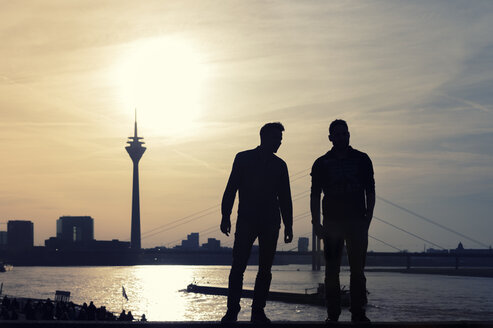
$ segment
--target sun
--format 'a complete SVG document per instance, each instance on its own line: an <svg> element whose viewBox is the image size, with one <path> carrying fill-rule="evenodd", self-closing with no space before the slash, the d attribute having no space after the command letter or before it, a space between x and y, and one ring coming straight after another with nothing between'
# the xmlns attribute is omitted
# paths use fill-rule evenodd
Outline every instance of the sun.
<svg viewBox="0 0 493 328"><path fill-rule="evenodd" d="M165 135L190 134L196 130L194 127L201 112L203 85L206 73L206 66L200 54L190 41L176 37L162 37L140 40L126 45L116 69L116 82L118 86L120 99L124 104L125 109L132 113L135 107L139 114L139 125L155 134Z"/></svg>

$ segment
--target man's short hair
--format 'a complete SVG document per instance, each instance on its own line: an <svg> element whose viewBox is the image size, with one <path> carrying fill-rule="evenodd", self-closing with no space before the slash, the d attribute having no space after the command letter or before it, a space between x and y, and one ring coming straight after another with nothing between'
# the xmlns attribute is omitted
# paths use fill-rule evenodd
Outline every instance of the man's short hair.
<svg viewBox="0 0 493 328"><path fill-rule="evenodd" d="M282 132L285 130L283 125L279 122L270 122L272 123L268 123L263 126L260 131L260 135L261 139L265 136L269 134L274 131L278 130L278 131Z"/></svg>
<svg viewBox="0 0 493 328"><path fill-rule="evenodd" d="M331 123L329 127L329 134L333 134L335 127L340 126L345 126L348 130L348 127L347 122L341 119L337 119L332 122Z"/></svg>

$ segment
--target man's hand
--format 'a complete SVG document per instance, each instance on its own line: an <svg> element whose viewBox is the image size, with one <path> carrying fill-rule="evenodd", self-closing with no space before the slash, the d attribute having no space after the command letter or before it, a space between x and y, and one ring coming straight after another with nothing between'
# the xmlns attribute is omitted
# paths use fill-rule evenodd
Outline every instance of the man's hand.
<svg viewBox="0 0 493 328"><path fill-rule="evenodd" d="M221 232L225 234L228 237L231 230L231 224L230 217L228 216L223 216L221 221L220 228Z"/></svg>
<svg viewBox="0 0 493 328"><path fill-rule="evenodd" d="M287 243L291 243L291 242L293 238L293 232L292 227L285 227L284 234L284 242Z"/></svg>
<svg viewBox="0 0 493 328"><path fill-rule="evenodd" d="M316 236L319 238L323 238L325 234L324 230L322 226L323 225L317 224L313 224L313 228Z"/></svg>

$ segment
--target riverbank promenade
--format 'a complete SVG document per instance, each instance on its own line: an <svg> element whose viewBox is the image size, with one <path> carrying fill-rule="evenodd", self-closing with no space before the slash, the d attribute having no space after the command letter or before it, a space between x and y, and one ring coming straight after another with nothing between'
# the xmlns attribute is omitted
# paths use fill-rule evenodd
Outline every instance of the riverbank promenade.
<svg viewBox="0 0 493 328"><path fill-rule="evenodd" d="M115 328L120 327L124 328L131 327L162 328L232 328L236 327L241 328L254 327L285 328L312 328L335 327L361 327L384 328L468 328L489 328L493 327L493 321L455 321L405 322L373 322L369 324L355 324L348 322L331 323L307 321L305 322L291 322L277 321L270 324L253 324L249 322L240 322L233 324L222 324L219 322L201 322L197 321L193 322L112 322L50 321L0 321L0 327L5 328L46 328L50 327L59 328Z"/></svg>

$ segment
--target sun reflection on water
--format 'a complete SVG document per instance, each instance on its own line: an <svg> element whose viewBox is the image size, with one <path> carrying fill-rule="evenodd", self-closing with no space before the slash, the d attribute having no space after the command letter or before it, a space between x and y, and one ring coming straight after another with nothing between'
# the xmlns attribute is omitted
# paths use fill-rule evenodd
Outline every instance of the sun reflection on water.
<svg viewBox="0 0 493 328"><path fill-rule="evenodd" d="M135 316L145 314L149 321L218 321L226 310L226 297L183 292L187 285L194 281L199 284L226 287L230 266L184 266L163 265L159 266L81 267L17 267L13 270L2 274L3 294L37 298L53 298L55 290L71 291L71 300L78 304L93 301L96 306L105 306L108 310L118 314L123 309L130 310ZM376 321L400 321L416 316L416 309L420 314L420 320L490 320L493 314L493 297L489 291L493 288L493 282L487 278L455 277L369 272L367 276L370 295L369 317ZM324 279L324 271L312 272L309 265L303 266L274 266L271 290L281 290L298 292L315 286ZM266 311L272 320L315 321L325 320L326 311L323 307L275 302L267 302ZM244 288L252 289L258 268L250 265L245 273ZM242 299L239 320L249 322L251 299ZM347 286L349 282L349 273L346 268L341 275L341 283ZM345 308L340 319L347 322L350 318L349 313ZM122 285L126 290L128 301L122 297Z"/></svg>
<svg viewBox="0 0 493 328"><path fill-rule="evenodd" d="M183 320L187 310L187 301L184 297L184 293L179 290L186 288L187 284L193 281L193 270L177 270L167 266L157 267L150 271L148 267L139 266L129 269L122 283L125 287L129 298L126 308L135 312L133 313L153 313L153 320L171 320L169 321Z"/></svg>

